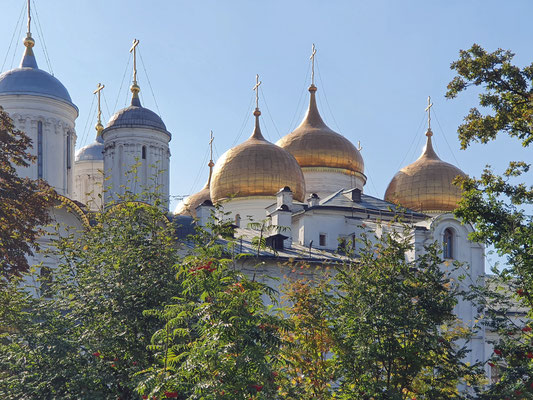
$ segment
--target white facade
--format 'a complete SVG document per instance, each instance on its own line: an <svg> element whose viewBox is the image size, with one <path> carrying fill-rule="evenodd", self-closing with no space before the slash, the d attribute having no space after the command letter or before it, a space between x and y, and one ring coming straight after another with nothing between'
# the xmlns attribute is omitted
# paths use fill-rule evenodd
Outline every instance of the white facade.
<svg viewBox="0 0 533 400"><path fill-rule="evenodd" d="M73 199L85 204L90 211L97 211L102 209L103 203L104 168L104 164L103 160L84 160L82 161L76 161L74 171L74 186Z"/></svg>
<svg viewBox="0 0 533 400"><path fill-rule="evenodd" d="M164 207L168 209L169 187L169 169L170 157L169 142L170 138L169 134L156 129L152 129L148 127L115 127L105 129L103 133L104 143L104 173L107 180L105 184L110 189L105 191L104 196L105 202L118 199L118 195L123 195L129 192L140 197L139 199L154 205L156 198L160 199Z"/></svg>
<svg viewBox="0 0 533 400"><path fill-rule="evenodd" d="M304 175L306 188L307 197L314 193L323 198L339 190L357 188L362 190L367 178L362 175L351 171L333 168L303 167L302 171Z"/></svg>
<svg viewBox="0 0 533 400"><path fill-rule="evenodd" d="M75 121L78 115L78 110L74 106L62 101L46 97L24 94L9 94L0 96L0 104L13 120L16 128L25 132L32 140L33 148L30 152L37 157L37 161L26 168L22 167L17 168L17 172L21 176L33 179L43 178L60 194L71 198L74 190L74 158L76 138Z"/></svg>

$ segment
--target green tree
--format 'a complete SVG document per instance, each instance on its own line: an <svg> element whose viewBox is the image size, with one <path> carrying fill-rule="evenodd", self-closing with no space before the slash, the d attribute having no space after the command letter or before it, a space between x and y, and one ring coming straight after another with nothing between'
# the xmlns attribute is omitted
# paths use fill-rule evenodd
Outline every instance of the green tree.
<svg viewBox="0 0 533 400"><path fill-rule="evenodd" d="M19 177L16 172L17 167L27 167L37 158L30 153L31 139L22 131L15 129L12 120L0 106L0 279L27 271L29 267L26 257L38 248L37 238L42 234L42 228L50 222L48 208L52 206L54 191L42 180L37 181Z"/></svg>
<svg viewBox="0 0 533 400"><path fill-rule="evenodd" d="M276 381L281 363L280 355L281 343L281 333L284 328L284 322L265 301L275 304L274 291L269 287L236 271L234 263L235 257L231 254L234 244L230 242L226 244L219 241L219 237L227 237L231 226L213 219L206 229L199 228L198 234L192 238L196 244L193 253L185 259L179 268L178 275L182 281L183 289L172 305L166 306L164 311L147 311L147 315L159 316L164 326L153 335L151 348L160 363L141 374L144 378L138 389L144 396L171 397L182 399L276 399L277 388Z"/></svg>
<svg viewBox="0 0 533 400"><path fill-rule="evenodd" d="M466 348L458 345L459 339L468 339L470 332L458 322L453 310L461 293L458 285L452 285L448 275L441 270L442 261L436 244L425 248L425 253L413 261L406 260L406 253L413 248L407 231L386 233L379 238L362 237L362 248L357 261L342 265L335 276L334 296L330 296L332 314L330 318L338 389L335 397L342 399L452 399L469 398L467 393L459 393L458 384L475 384L478 376L476 366L468 366L462 360L466 354Z"/></svg>
<svg viewBox="0 0 533 400"><path fill-rule="evenodd" d="M159 209L139 202L132 201L119 204L95 215L91 229L71 234L58 240L52 255L59 259L59 267L53 271L53 281L48 284L47 297L32 297L14 284L10 286L11 297L16 298L15 302L3 296L0 314L0 326L9 328L0 338L0 396L7 399L136 399L140 397L135 391L136 373L151 366L155 359L147 349L152 335L160 326L159 319L143 313L147 309L163 309L166 303L179 292L180 284L176 279L174 266L179 261L172 225Z"/></svg>
<svg viewBox="0 0 533 400"><path fill-rule="evenodd" d="M506 261L506 267L502 269L494 268L493 286L482 288L474 288L474 295L485 308L487 325L499 334L499 339L494 343L496 352L490 362L491 366L500 370L500 377L489 387L485 396L492 399L511 398L533 398L533 389L531 385L533 374L533 349L529 327L532 323L533 289L533 218L531 212L533 200L533 188L531 184L530 163L520 160L510 160L507 169L497 174L488 165L479 178L466 178L459 181L465 191L456 213L458 217L476 228L470 239L492 245ZM514 53L499 49L491 53L475 44L469 49L460 51L458 60L452 63L451 67L457 74L448 86L447 98L454 98L473 85L480 90L479 102L483 112L473 107L458 130L463 150L475 141L486 143L503 134L517 139L522 146L527 147L533 142L533 64L522 68L512 64ZM519 308L526 311L522 318L511 318L509 311L517 312Z"/></svg>

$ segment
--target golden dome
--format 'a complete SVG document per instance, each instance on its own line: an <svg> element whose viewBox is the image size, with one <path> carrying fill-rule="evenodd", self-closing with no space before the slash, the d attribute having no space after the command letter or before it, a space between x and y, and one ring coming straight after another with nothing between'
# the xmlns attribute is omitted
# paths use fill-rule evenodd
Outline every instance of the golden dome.
<svg viewBox="0 0 533 400"><path fill-rule="evenodd" d="M461 197L461 189L451 182L459 175L466 176L460 169L441 160L436 154L433 148L431 139L432 132L429 128L426 133L427 143L421 156L413 163L401 169L393 178L386 189L385 200L416 211L431 212L449 212L455 209Z"/></svg>
<svg viewBox="0 0 533 400"><path fill-rule="evenodd" d="M307 113L300 125L291 133L280 139L276 144L290 152L296 159L302 168L329 168L340 169L349 174L362 174L365 181L363 159L360 153L350 141L343 136L333 131L325 124L320 115L317 107L315 94L317 89L314 85L309 86L310 97L310 101Z"/></svg>
<svg viewBox="0 0 533 400"><path fill-rule="evenodd" d="M264 139L260 131L259 120L260 111L256 108L254 114L256 118L254 131L251 137L244 142L224 153L217 162L214 169L210 187L212 201L216 202L223 199L234 197L263 196L274 196L282 188L287 186L292 190L294 199L300 201L304 201L305 187L304 177L300 167L294 157L288 152Z"/></svg>
<svg viewBox="0 0 533 400"><path fill-rule="evenodd" d="M207 182L203 188L198 192L187 197L179 204L175 210L175 215L187 215L196 218L196 208L206 200L211 200L210 193L210 185L214 163L211 159L209 163L209 177Z"/></svg>

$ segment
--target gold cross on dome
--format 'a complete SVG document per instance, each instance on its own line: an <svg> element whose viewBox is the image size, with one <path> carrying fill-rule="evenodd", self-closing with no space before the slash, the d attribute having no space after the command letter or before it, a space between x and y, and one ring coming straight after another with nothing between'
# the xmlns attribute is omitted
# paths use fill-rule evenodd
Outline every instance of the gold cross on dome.
<svg viewBox="0 0 533 400"><path fill-rule="evenodd" d="M310 57L310 59L312 62L312 72L311 77L312 81L312 85L314 85L314 73L315 59L316 51L315 44L313 44L312 47L312 53Z"/></svg>
<svg viewBox="0 0 533 400"><path fill-rule="evenodd" d="M132 47L130 49L130 53L134 52L133 53L133 82L136 86L137 83L137 79L136 81L137 76L136 59L136 48L139 43L139 40L135 39L134 38Z"/></svg>
<svg viewBox="0 0 533 400"><path fill-rule="evenodd" d="M253 88L253 89L256 93L256 109L258 109L259 94L258 93L259 87L262 83L263 82L259 81L259 76L260 75L256 74L256 84Z"/></svg>
<svg viewBox="0 0 533 400"><path fill-rule="evenodd" d="M31 28L30 30L31 24L31 19L30 4L30 0L28 0L27 3L27 36L30 37L31 37Z"/></svg>
<svg viewBox="0 0 533 400"><path fill-rule="evenodd" d="M211 129L210 134L210 138L209 142L210 148L210 159L212 162L213 156L213 143L214 139L213 132Z"/></svg>
<svg viewBox="0 0 533 400"><path fill-rule="evenodd" d="M434 105L431 103L431 99L429 95L428 97L428 105L425 110L426 111L428 112L428 130L431 130L431 107Z"/></svg>
<svg viewBox="0 0 533 400"><path fill-rule="evenodd" d="M97 88L93 93L98 95L98 117L98 122L100 125L101 121L101 93L102 89L106 86L99 83L98 82Z"/></svg>

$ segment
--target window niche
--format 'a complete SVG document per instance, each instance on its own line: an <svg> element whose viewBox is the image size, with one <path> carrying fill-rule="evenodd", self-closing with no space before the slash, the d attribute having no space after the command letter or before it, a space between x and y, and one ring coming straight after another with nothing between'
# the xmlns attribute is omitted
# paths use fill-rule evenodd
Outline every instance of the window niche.
<svg viewBox="0 0 533 400"><path fill-rule="evenodd" d="M450 228L446 228L443 235L443 257L446 259L454 259L454 233L452 229Z"/></svg>

